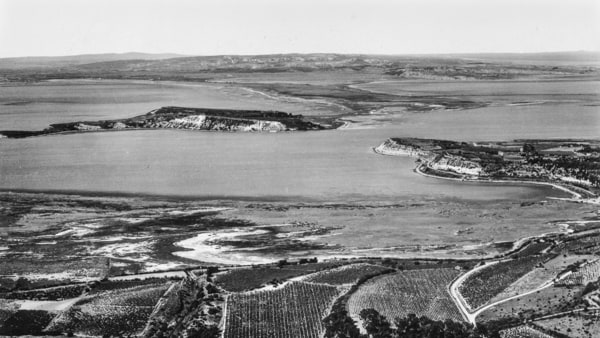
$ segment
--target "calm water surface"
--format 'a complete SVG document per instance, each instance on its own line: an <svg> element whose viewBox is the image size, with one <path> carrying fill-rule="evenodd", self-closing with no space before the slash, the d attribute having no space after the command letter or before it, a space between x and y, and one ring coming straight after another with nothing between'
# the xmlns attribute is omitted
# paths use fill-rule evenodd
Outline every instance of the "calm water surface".
<svg viewBox="0 0 600 338"><path fill-rule="evenodd" d="M466 184L425 178L412 172L414 165L413 159L377 155L372 152L368 145L375 145L389 135L383 131L366 129L360 130L275 134L240 134L182 131L146 131L112 132L41 137L18 140L1 140L0 188L67 189L113 192L135 192L157 194L244 197L307 197L327 200L350 199L402 199L410 197L451 197L475 199L534 198L550 193L549 189L515 186L496 186L477 184Z"/></svg>
<svg viewBox="0 0 600 338"><path fill-rule="evenodd" d="M282 110L287 112L304 114L314 112L318 113L319 107L309 107L292 102L279 102L252 92L221 84L107 80L57 80L24 85L12 84L0 85L0 130L37 130L46 128L51 123L125 118L143 114L163 106L174 106L237 109Z"/></svg>

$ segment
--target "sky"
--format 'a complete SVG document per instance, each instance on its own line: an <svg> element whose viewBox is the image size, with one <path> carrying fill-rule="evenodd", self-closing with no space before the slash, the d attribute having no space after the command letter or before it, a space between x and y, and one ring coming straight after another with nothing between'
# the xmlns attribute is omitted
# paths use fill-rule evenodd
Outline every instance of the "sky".
<svg viewBox="0 0 600 338"><path fill-rule="evenodd" d="M77 54L137 52L160 53L177 53L191 55L298 53L323 52L379 54L411 54L568 51L583 50L600 51L600 1L596 0L324 0L39 0L0 0L0 57L73 55Z"/></svg>

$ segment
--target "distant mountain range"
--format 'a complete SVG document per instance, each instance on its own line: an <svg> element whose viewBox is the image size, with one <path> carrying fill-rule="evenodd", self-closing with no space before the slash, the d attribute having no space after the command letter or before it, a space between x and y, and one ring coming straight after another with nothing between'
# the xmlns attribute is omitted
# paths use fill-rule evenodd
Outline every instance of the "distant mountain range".
<svg viewBox="0 0 600 338"><path fill-rule="evenodd" d="M201 81L225 77L229 74L242 73L271 73L327 71L362 72L407 78L448 79L499 79L514 78L538 74L547 75L573 75L597 72L600 65L600 52L558 52L554 53L523 53L412 55L372 55L323 53L297 54L187 56L176 54L152 54L136 53L114 54L97 54L55 57L38 57L0 58L0 81L35 81L59 78L98 78Z"/></svg>
<svg viewBox="0 0 600 338"><path fill-rule="evenodd" d="M318 53L302 54L298 53L280 54L192 56L170 53L157 54L136 52L122 53L87 54L63 56L35 56L4 58L0 58L0 68L4 69L17 68L44 67L62 67L91 64L88 68L102 67L102 63L109 63L105 65L133 64L137 61L163 61L153 63L162 66L175 63L185 64L194 63L209 65L214 67L252 64L258 66L266 64L284 66L288 66L298 63L316 63L323 62L327 63L352 62L360 65L377 64L382 61L403 60L414 58L426 58L430 59L443 58L478 59L484 61L497 60L512 61L565 62L586 62L595 63L600 62L600 52L582 51L570 51L568 52L525 53L481 53L445 54L388 55L350 54Z"/></svg>

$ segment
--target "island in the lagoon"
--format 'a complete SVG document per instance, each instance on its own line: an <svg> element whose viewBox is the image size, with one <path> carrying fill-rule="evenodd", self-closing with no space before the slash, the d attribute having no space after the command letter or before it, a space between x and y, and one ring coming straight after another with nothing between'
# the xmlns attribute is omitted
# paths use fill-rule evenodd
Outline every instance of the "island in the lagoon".
<svg viewBox="0 0 600 338"><path fill-rule="evenodd" d="M302 116L276 111L239 110L175 107L170 106L160 108L143 115L136 116L131 118L99 121L83 121L53 124L49 127L40 131L10 130L0 131L0 137L13 138L21 138L62 133L119 130L144 129L178 129L237 132L272 132L334 129L342 124L334 120L329 120L330 124L320 124L309 121Z"/></svg>

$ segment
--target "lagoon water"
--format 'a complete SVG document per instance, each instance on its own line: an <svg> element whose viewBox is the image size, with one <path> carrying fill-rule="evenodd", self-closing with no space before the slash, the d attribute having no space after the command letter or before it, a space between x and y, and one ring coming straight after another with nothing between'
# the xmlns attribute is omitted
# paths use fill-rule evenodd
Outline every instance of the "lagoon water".
<svg viewBox="0 0 600 338"><path fill-rule="evenodd" d="M414 159L377 155L369 148L390 135L384 131L368 129L356 130L277 134L241 134L168 130L160 131L143 131L111 132L40 137L0 142L0 187L6 188L76 190L202 196L245 197L305 197L327 200L400 199L422 197L450 197L472 199L536 198L550 193L548 189L517 186L496 186L460 183L426 178L413 173Z"/></svg>
<svg viewBox="0 0 600 338"><path fill-rule="evenodd" d="M440 197L483 200L504 199L534 199L559 193L548 188L461 183L425 178L413 173L413 159L376 155L370 149L389 137L405 136L467 140L508 140L516 138L598 138L600 128L600 109L587 100L527 105L497 106L461 111L438 111L427 113L401 113L375 128L361 127L330 131L269 134L246 134L169 130L126 131L48 136L24 139L0 139L0 189L72 190L179 195L210 197L309 198L324 200L387 200ZM80 120L73 107L88 107L84 117L94 119L137 115L168 102L178 105L177 96L130 97L117 92L114 100L90 103L97 87L86 97L84 85L79 84L76 97L86 102L54 102L50 112L43 109L48 106L42 102L32 103L21 97L23 103L4 106L0 114L1 130L33 125L35 130L52 122ZM242 95L237 92L222 92L195 86L183 102L200 106L239 108L247 107L302 111L302 105ZM15 102L14 91L0 92L2 102ZM142 83L160 92L160 84ZM39 89L52 98L52 88ZM12 107L9 115L5 107Z"/></svg>
<svg viewBox="0 0 600 338"><path fill-rule="evenodd" d="M31 84L0 84L0 130L37 130L45 128L50 124L67 122L125 118L141 115L163 106L174 106L237 109L280 110L292 113L306 113L307 107L297 104L277 101L237 88L221 84L187 83L120 80L55 80Z"/></svg>

